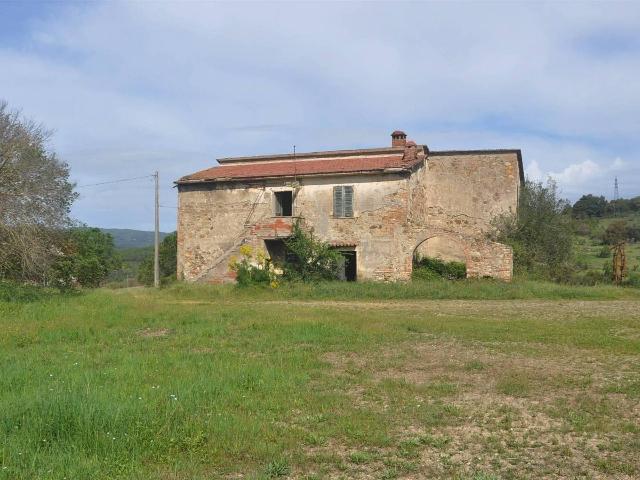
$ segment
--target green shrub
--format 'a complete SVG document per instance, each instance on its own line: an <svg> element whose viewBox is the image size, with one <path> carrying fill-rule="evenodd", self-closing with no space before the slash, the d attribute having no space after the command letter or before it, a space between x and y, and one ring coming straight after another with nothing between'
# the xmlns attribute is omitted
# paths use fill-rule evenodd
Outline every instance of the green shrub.
<svg viewBox="0 0 640 480"><path fill-rule="evenodd" d="M100 286L107 277L111 271L120 267L121 261L115 249L112 236L97 228L81 227L68 230L62 254L52 266L52 284L63 290L73 288L75 284L85 287L95 288Z"/></svg>
<svg viewBox="0 0 640 480"><path fill-rule="evenodd" d="M615 220L608 225L605 230L602 236L602 241L607 245L615 245L622 242L626 242L628 235L628 226L626 220Z"/></svg>
<svg viewBox="0 0 640 480"><path fill-rule="evenodd" d="M25 285L7 281L0 281L0 301L22 303L31 302L39 300L46 296L46 289L39 286L29 285Z"/></svg>
<svg viewBox="0 0 640 480"><path fill-rule="evenodd" d="M551 279L562 282L569 279L574 269L573 260L573 222L569 213L570 209L569 203L559 197L556 184L550 179L546 185L528 180L520 191L518 212L498 217L494 222L495 232L492 239L511 246L514 253L514 270L519 274L525 274L541 279Z"/></svg>
<svg viewBox="0 0 640 480"><path fill-rule="evenodd" d="M605 275L604 271L592 270L587 270L584 272L574 274L570 280L565 282L574 285L578 285L589 286L602 285L611 283L610 278Z"/></svg>
<svg viewBox="0 0 640 480"><path fill-rule="evenodd" d="M414 260L414 264L412 278L422 280L430 280L439 278L443 278L451 280L466 278L466 266L464 263L453 261L447 262L437 258L427 257L422 257Z"/></svg>
<svg viewBox="0 0 640 480"><path fill-rule="evenodd" d="M288 258L284 265L284 278L288 280L308 282L326 280L337 280L344 261L344 258L340 252L332 248L329 244L318 239L313 235L313 231L305 232L297 221L293 227L292 235L284 241L288 252Z"/></svg>
<svg viewBox="0 0 640 480"><path fill-rule="evenodd" d="M607 258L611 257L611 250L607 245L603 245L599 252L597 256L600 258Z"/></svg>
<svg viewBox="0 0 640 480"><path fill-rule="evenodd" d="M638 272L630 272L626 280L624 281L623 285L636 288L640 288L640 273Z"/></svg>
<svg viewBox="0 0 640 480"><path fill-rule="evenodd" d="M232 271L236 273L236 280L239 287L246 287L258 285L270 286L275 289L279 284L279 276L270 259L263 252L258 251L255 256L251 245L243 245L240 249L241 258L239 260L233 257L230 261L229 266Z"/></svg>

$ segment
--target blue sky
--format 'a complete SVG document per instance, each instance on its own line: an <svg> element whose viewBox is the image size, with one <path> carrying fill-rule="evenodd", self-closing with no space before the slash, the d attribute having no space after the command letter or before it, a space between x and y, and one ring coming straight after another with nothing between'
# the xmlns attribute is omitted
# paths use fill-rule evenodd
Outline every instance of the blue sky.
<svg viewBox="0 0 640 480"><path fill-rule="evenodd" d="M485 3L475 2L421 3L343 3L83 2L0 2L0 98L56 131L50 144L71 166L73 178L80 185L143 175L159 170L162 184L161 204L171 207L177 203L173 179L214 164L217 157L288 152L295 143L298 151L387 146L390 132L398 128L432 149L522 148L527 175L540 180L553 175L565 196L575 201L583 192L612 196L614 176L619 178L621 196L640 194L640 2ZM73 213L79 220L97 226L151 229L153 224L152 182L144 180L82 189ZM162 229L175 229L175 209L162 208Z"/></svg>

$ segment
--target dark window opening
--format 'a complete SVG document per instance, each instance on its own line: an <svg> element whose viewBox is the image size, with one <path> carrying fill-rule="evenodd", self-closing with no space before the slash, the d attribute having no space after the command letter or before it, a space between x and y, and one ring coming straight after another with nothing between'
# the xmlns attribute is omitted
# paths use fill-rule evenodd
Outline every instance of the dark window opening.
<svg viewBox="0 0 640 480"><path fill-rule="evenodd" d="M353 217L353 186L335 186L333 189L334 208L333 209L334 217Z"/></svg>
<svg viewBox="0 0 640 480"><path fill-rule="evenodd" d="M340 251L344 259L339 275L340 280L347 281L357 281L357 270L356 251Z"/></svg>
<svg viewBox="0 0 640 480"><path fill-rule="evenodd" d="M283 240L276 240L268 239L264 241L269 257L275 265L281 265L285 262L286 258L286 246Z"/></svg>
<svg viewBox="0 0 640 480"><path fill-rule="evenodd" d="M275 215L288 217L292 216L293 199L291 191L282 191L280 192L275 192Z"/></svg>
<svg viewBox="0 0 640 480"><path fill-rule="evenodd" d="M287 248L285 241L280 239L264 239L265 245L269 257L272 261L274 265L281 267L288 263L297 263L297 256Z"/></svg>

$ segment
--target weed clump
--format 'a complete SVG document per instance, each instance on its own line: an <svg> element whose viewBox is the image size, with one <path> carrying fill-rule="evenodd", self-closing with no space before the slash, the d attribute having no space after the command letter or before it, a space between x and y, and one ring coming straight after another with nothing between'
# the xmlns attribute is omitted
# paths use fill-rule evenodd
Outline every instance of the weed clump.
<svg viewBox="0 0 640 480"><path fill-rule="evenodd" d="M444 279L453 280L466 278L466 264L454 261L448 262L438 258L428 257L421 257L414 260L414 264L412 276L413 279L424 280Z"/></svg>
<svg viewBox="0 0 640 480"><path fill-rule="evenodd" d="M45 298L49 293L45 288L38 286L27 284L21 284L13 282L4 281L0 281L0 301L22 303L34 302Z"/></svg>
<svg viewBox="0 0 640 480"><path fill-rule="evenodd" d="M284 459L278 459L270 462L267 466L265 470L265 476L270 479L275 478L287 476L290 472L290 468L288 462Z"/></svg>

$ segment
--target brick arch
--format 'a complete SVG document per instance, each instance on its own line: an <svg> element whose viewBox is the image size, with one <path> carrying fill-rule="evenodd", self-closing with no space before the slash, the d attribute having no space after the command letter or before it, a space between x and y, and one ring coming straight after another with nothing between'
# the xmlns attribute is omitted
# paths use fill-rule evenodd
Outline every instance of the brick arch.
<svg viewBox="0 0 640 480"><path fill-rule="evenodd" d="M449 238L462 246L464 253L468 278L492 277L508 281L512 279L512 270L513 254L512 250L509 246L482 238L468 236L448 231L432 231L415 236L414 248L411 250L411 263L415 254L420 245L431 238L440 237Z"/></svg>
<svg viewBox="0 0 640 480"><path fill-rule="evenodd" d="M453 242L460 247L460 251L464 256L464 262L467 266L471 262L470 255L470 239L458 234L454 234L450 232L434 232L420 236L419 236L411 253L412 264L418 249L429 240L440 237L446 240Z"/></svg>

